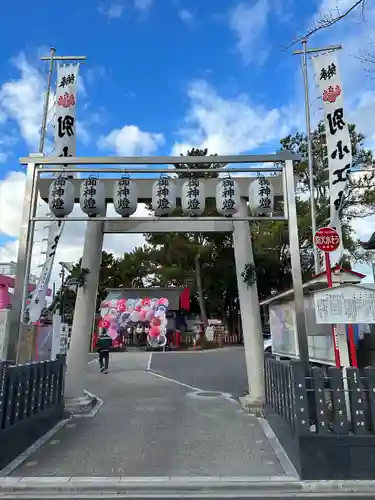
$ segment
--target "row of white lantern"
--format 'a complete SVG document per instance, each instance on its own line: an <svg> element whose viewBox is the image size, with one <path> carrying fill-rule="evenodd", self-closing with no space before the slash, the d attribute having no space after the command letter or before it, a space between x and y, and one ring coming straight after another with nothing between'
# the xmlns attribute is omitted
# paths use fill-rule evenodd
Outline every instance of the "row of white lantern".
<svg viewBox="0 0 375 500"><path fill-rule="evenodd" d="M82 181L80 189L80 206L82 211L90 217L104 215L106 202L103 182L97 178L91 177ZM162 176L152 184L152 208L156 216L169 216L176 208L177 192L176 185L173 179ZM58 177L51 185L49 191L49 209L57 217L65 217L73 211L74 205L74 187L71 181L63 177ZM181 193L181 206L184 214L191 217L198 216L204 212L206 205L205 183L202 179L191 178L182 184ZM229 176L218 180L216 191L216 207L219 214L226 217L232 216L239 211L241 194L238 183ZM260 215L268 215L273 211L274 201L274 193L272 185L269 180L264 177L259 177L250 183L249 190L249 208L252 213ZM115 211L123 217L128 217L136 212L138 200L136 181L123 177L115 182L113 193L113 202Z"/></svg>

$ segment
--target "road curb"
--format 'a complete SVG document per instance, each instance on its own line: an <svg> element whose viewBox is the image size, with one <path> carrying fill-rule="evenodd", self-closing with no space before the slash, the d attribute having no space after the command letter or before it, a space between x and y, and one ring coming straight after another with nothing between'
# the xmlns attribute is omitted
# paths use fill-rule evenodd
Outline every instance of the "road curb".
<svg viewBox="0 0 375 500"><path fill-rule="evenodd" d="M267 492L268 496L271 492L294 493L303 491L301 483L286 477L236 478L201 478L191 477L175 478L149 477L145 478L71 477L27 477L20 478L9 477L0 479L0 498L23 498L40 496L44 498L48 496L65 495L70 498L79 495L87 497L106 496L110 495L117 496L124 495L129 496L133 495L144 498L156 498L186 495L192 498L196 497L200 498L218 496L237 495L246 495Z"/></svg>
<svg viewBox="0 0 375 500"><path fill-rule="evenodd" d="M127 494L136 493L137 495L148 494L160 495L206 493L212 495L218 493L250 493L263 492L334 494L373 493L375 488L375 480L341 481L298 481L293 478L285 476L274 476L270 477L241 477L237 478L217 477L213 478L203 477L100 477L10 477L0 478L0 495L3 499L7 494L38 493L45 495L63 493L76 494Z"/></svg>

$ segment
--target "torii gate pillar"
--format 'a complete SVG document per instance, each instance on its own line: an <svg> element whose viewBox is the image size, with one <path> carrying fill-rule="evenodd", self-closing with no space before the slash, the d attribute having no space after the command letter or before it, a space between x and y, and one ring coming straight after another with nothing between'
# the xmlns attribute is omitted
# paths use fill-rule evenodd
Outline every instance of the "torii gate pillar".
<svg viewBox="0 0 375 500"><path fill-rule="evenodd" d="M260 313L260 308L256 281L252 286L245 283L241 274L244 270L247 264L254 264L250 227L248 221L239 221L235 222L235 215L233 221L233 238L237 280L240 305L241 316L248 382L249 391L249 395L244 397L242 402L250 413L261 414L264 404L264 354ZM240 217L246 216L248 212L247 210L246 201L242 199L241 208L236 215Z"/></svg>
<svg viewBox="0 0 375 500"><path fill-rule="evenodd" d="M104 230L104 222L97 222L88 220L86 228L81 269L87 268L89 272L86 276L85 285L78 288L72 328L71 342L67 358L67 367L65 383L65 400L67 410L76 413L87 411L87 406L92 404L91 398L85 395L87 366L89 349L89 337L93 328L96 310L96 303L103 244Z"/></svg>

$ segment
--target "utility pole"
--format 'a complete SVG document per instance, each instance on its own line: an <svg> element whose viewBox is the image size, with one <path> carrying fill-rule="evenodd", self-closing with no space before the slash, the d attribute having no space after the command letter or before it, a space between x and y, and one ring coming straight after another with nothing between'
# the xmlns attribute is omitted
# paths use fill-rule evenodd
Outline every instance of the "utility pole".
<svg viewBox="0 0 375 500"><path fill-rule="evenodd" d="M342 45L332 45L320 48L307 48L307 39L301 40L302 46L302 50L293 51L293 55L302 55L302 69L305 100L305 108L306 130L308 150L308 167L309 179L310 201L311 218L312 240L313 240L316 230L315 190L314 185L314 173L312 148L311 125L310 109L309 90L308 75L307 58L307 54L333 51L342 49ZM315 274L319 273L320 269L320 266L318 250L314 244L313 246Z"/></svg>

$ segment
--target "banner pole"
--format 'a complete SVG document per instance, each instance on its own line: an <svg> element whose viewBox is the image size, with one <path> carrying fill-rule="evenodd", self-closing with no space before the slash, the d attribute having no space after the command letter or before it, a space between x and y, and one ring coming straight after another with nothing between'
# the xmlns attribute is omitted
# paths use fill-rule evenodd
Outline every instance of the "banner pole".
<svg viewBox="0 0 375 500"><path fill-rule="evenodd" d="M46 129L48 113L48 108L49 100L51 89L52 76L54 63L54 58L56 51L55 47L50 49L51 54L47 81L47 86L44 103L42 119L42 124L41 128L40 137L39 152L42 153L44 152L44 146L46 133Z"/></svg>
<svg viewBox="0 0 375 500"><path fill-rule="evenodd" d="M341 363L339 346L336 325L332 323L332 337L334 350L335 360L336 367L339 368L341 367ZM332 276L331 264L329 252L325 252L325 262L328 288L332 288L333 287Z"/></svg>

